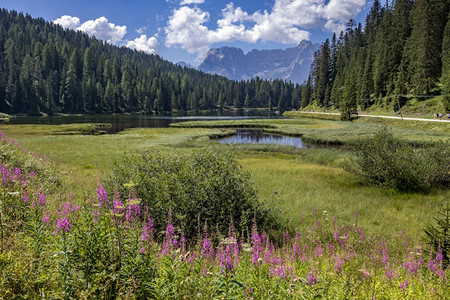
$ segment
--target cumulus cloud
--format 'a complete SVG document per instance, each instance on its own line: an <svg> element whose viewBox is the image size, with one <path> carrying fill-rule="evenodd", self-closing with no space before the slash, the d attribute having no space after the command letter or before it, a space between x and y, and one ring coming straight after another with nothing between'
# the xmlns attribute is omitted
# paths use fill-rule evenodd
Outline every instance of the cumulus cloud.
<svg viewBox="0 0 450 300"><path fill-rule="evenodd" d="M123 39L124 36L127 32L126 26L119 26L109 22L106 17L101 17L94 20L89 20L80 25L80 20L78 17L74 17L66 15L61 17L53 21L53 22L61 25L62 27L70 29L79 30L103 40L107 41L108 43L115 44Z"/></svg>
<svg viewBox="0 0 450 300"><path fill-rule="evenodd" d="M101 17L94 20L90 20L85 22L80 26L77 29L87 33L88 34L94 36L98 38L106 41L109 43L114 44L122 40L124 36L127 32L126 26L119 26L109 22L105 17Z"/></svg>
<svg viewBox="0 0 450 300"><path fill-rule="evenodd" d="M64 28L71 29L76 29L80 24L80 19L77 17L73 17L68 15L64 15L53 21L53 22L60 25Z"/></svg>
<svg viewBox="0 0 450 300"><path fill-rule="evenodd" d="M222 11L222 16L217 22L217 28L211 30L207 26L210 20L210 14L196 6L192 7L182 6L174 10L168 21L165 31L166 35L165 45L169 47L178 45L189 52L198 54L198 60L202 60L213 43L239 41L254 43L260 40L277 42L287 44L296 44L305 39L309 40L310 36L308 29L315 28L322 28L331 32L338 32L343 29L346 21L356 16L366 4L366 0L331 0L327 3L323 0L276 0L271 11L258 11L250 14L230 2ZM183 0L180 4L190 4L203 2L203 0Z"/></svg>
<svg viewBox="0 0 450 300"><path fill-rule="evenodd" d="M126 43L126 47L137 50L142 51L148 54L156 54L158 50L159 46L159 44L156 38L154 37L148 37L147 39L147 36L143 34L138 38L134 39L133 41L129 41Z"/></svg>
<svg viewBox="0 0 450 300"><path fill-rule="evenodd" d="M180 3L180 5L198 4L201 4L205 2L205 0L182 0Z"/></svg>

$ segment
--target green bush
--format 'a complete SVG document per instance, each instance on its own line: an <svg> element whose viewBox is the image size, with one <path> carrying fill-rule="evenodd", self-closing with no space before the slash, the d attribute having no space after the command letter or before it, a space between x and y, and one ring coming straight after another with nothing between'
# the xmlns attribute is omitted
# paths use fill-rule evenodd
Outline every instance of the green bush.
<svg viewBox="0 0 450 300"><path fill-rule="evenodd" d="M269 211L261 207L258 201L256 192L252 186L250 175L244 171L231 153L222 154L209 151L197 152L190 156L175 155L170 157L152 153L148 151L126 157L121 161L115 163L113 174L107 177L105 181L105 189L112 195L114 190L119 192L121 198L128 197L130 193L139 198L153 220L157 230L162 230L167 223L167 219L170 212L175 226L182 231L186 238L194 237L201 233L205 222L211 228L215 228L221 233L227 233L231 220L239 233L249 231L254 217L260 227L274 226L275 222Z"/></svg>
<svg viewBox="0 0 450 300"><path fill-rule="evenodd" d="M450 263L450 208L447 203L447 207L437 215L434 219L435 223L428 223L424 229L425 237L425 243L430 246L430 249L425 249L431 254L429 255L435 256L439 252L441 252L443 265L447 267Z"/></svg>
<svg viewBox="0 0 450 300"><path fill-rule="evenodd" d="M356 149L356 153L353 160L345 166L347 170L364 178L373 183L390 188L394 188L400 191L426 191L435 187L450 187L450 148L448 143L444 143L429 145L419 148L414 147L412 144L401 140L397 138L384 127L373 136L362 140L355 144Z"/></svg>

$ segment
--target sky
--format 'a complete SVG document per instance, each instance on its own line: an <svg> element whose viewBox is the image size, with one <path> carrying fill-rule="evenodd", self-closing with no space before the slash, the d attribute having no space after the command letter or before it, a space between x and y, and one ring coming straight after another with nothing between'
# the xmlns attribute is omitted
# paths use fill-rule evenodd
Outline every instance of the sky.
<svg viewBox="0 0 450 300"><path fill-rule="evenodd" d="M124 46L151 54L157 54L165 59L175 62L183 61L195 66L199 65L206 56L209 49L225 46L239 47L247 52L253 49L283 49L296 46L301 40L309 40L316 43L321 43L332 36L333 32L339 33L351 17L362 23L372 4L371 0L238 0L232 2L227 0L66 0L0 0L0 7L27 13L35 17L41 17L49 21L53 21L64 27L83 31L116 46Z"/></svg>

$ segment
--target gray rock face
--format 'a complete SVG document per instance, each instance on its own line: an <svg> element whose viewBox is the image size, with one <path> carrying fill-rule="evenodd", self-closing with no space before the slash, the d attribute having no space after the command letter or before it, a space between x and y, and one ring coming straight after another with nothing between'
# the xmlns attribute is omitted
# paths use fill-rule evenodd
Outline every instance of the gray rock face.
<svg viewBox="0 0 450 300"><path fill-rule="evenodd" d="M224 47L212 49L208 52L208 57L199 65L198 69L207 73L218 74L234 80L246 80L257 76L263 79L280 79L297 83L302 83L307 80L311 65L313 60L314 52L318 50L319 44L314 44L309 41L302 41L295 47L283 50L279 49L271 50L253 50L245 55L241 49L230 47Z"/></svg>

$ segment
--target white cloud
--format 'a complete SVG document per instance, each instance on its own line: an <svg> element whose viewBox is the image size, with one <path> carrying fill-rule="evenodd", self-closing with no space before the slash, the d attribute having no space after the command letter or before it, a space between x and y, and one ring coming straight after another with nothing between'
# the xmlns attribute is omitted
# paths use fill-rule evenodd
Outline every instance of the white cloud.
<svg viewBox="0 0 450 300"><path fill-rule="evenodd" d="M109 43L114 44L122 40L124 36L127 32L126 26L119 26L109 22L105 17L101 17L94 20L90 20L85 22L80 26L77 29L103 40L107 41Z"/></svg>
<svg viewBox="0 0 450 300"><path fill-rule="evenodd" d="M79 30L103 40L107 41L108 43L115 44L123 39L124 36L127 32L127 26L119 26L109 22L105 17L101 17L94 20L89 20L80 25L80 20L78 17L74 17L65 15L53 21L55 23L59 24L63 27L69 29Z"/></svg>
<svg viewBox="0 0 450 300"><path fill-rule="evenodd" d="M64 28L71 29L76 29L80 24L80 19L77 17L73 17L68 15L64 15L53 21L53 22L60 25Z"/></svg>
<svg viewBox="0 0 450 300"><path fill-rule="evenodd" d="M180 3L180 5L198 4L201 4L205 2L205 0L182 0Z"/></svg>
<svg viewBox="0 0 450 300"><path fill-rule="evenodd" d="M250 14L237 7L231 1L222 11L222 16L217 22L217 28L213 30L207 27L210 20L210 14L196 6L192 7L182 6L174 10L168 21L165 31L166 35L165 45L169 47L178 45L189 52L198 54L198 60L202 60L213 43L239 41L254 43L259 40L266 41L272 41L287 44L297 44L302 40L310 38L310 34L307 30L313 28L321 28L333 32L338 32L343 29L346 21L351 18L355 17L366 3L366 0L330 0L326 5L325 0L276 0L271 12L264 10ZM203 2L203 0L183 0L180 4L190 4Z"/></svg>
<svg viewBox="0 0 450 300"><path fill-rule="evenodd" d="M142 26L144 27L141 27L137 29L136 30L137 33L140 34L144 34L142 33L148 29L148 27L146 26Z"/></svg>
<svg viewBox="0 0 450 300"><path fill-rule="evenodd" d="M154 37L149 37L148 39L146 35L142 35L139 37L132 41L128 41L126 44L126 47L137 50L142 51L148 54L155 54L158 52L159 44L156 38Z"/></svg>

